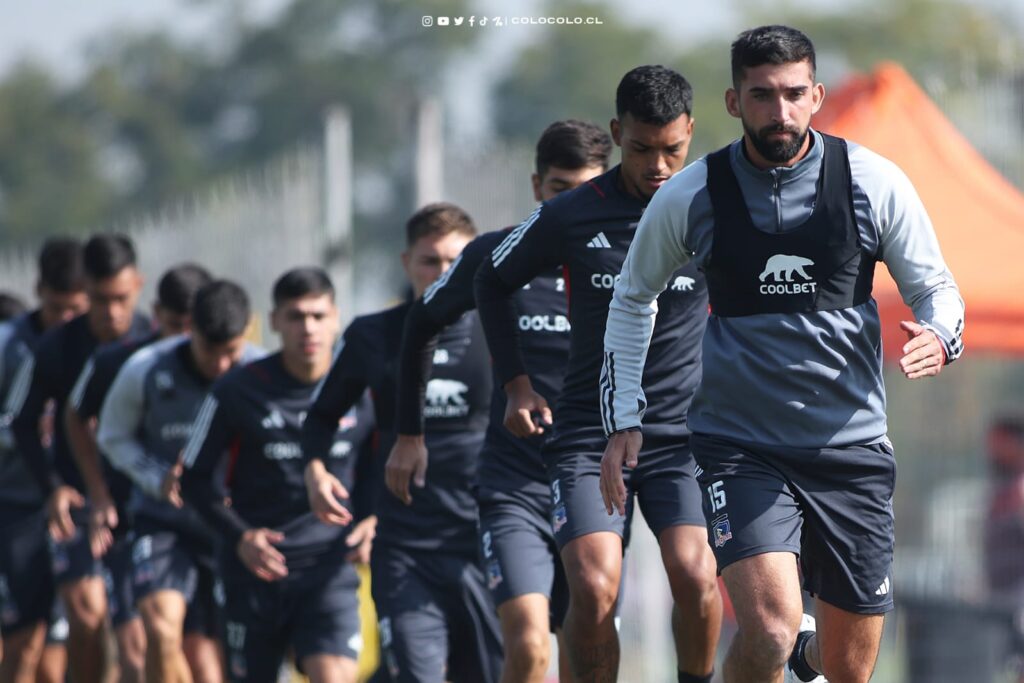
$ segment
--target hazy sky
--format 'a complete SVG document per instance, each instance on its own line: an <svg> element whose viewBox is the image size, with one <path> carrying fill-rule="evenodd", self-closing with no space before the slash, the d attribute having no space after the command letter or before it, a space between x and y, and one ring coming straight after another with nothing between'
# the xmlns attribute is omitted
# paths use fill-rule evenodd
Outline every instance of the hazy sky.
<svg viewBox="0 0 1024 683"><path fill-rule="evenodd" d="M188 37L204 36L216 17L215 8L227 3L201 0L36 0L22 3L13 11L14 0L0 0L6 10L0 19L0 75L20 58L31 56L51 65L67 78L72 78L80 72L83 50L89 41L102 40L103 33L113 27L130 28L168 27L180 35ZM673 38L686 39L717 32L731 35L742 28L736 24L738 0L649 0L634 2L622 1L615 11L630 22L652 26ZM500 62L508 57L522 41L529 39L531 28L510 28L493 34L496 38L477 59L485 56ZM288 4L288 0L234 0L255 18L268 18ZM1024 25L1024 3L1020 0L980 0L983 4L1005 13L1014 14ZM826 11L841 4L887 2L883 0L795 0L795 4ZM474 0L475 11L481 14L510 14L508 0ZM535 0L515 0L515 14L530 15L536 7L546 4Z"/></svg>
<svg viewBox="0 0 1024 683"><path fill-rule="evenodd" d="M20 4L17 12L6 10L0 21L0 73L4 72L18 59L30 56L56 68L63 76L72 78L79 73L84 49L89 41L102 40L103 33L114 27L139 28L168 27L180 35L188 37L202 36L215 17L211 4L186 0L33 0ZM728 27L732 2L713 3L670 1L629 3L628 18L639 23L665 24L666 17L673 27L672 32L683 37ZM531 28L515 29L510 28L499 35L492 50L496 58L507 53L523 39L528 39ZM241 0L253 17L268 17L287 4L289 0ZM509 14L508 3L497 0L477 0L475 4L481 14ZM527 14L540 3L535 0L518 0L515 14ZM9 8L14 0L2 0Z"/></svg>

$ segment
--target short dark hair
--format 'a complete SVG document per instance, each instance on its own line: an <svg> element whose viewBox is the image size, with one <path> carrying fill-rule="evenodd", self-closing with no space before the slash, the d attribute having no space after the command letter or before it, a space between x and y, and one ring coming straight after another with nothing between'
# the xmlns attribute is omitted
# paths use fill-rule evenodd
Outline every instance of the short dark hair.
<svg viewBox="0 0 1024 683"><path fill-rule="evenodd" d="M692 110L693 91L692 87L685 77L676 71L660 65L644 65L633 69L623 76L616 90L616 108L617 116L620 120L628 113L637 121L664 127L684 114L690 115Z"/></svg>
<svg viewBox="0 0 1024 683"><path fill-rule="evenodd" d="M406 228L407 246L411 246L424 236L442 236L452 233L462 234L472 238L477 234L477 230L469 214L459 206L448 202L436 202L425 206L414 213L407 221Z"/></svg>
<svg viewBox="0 0 1024 683"><path fill-rule="evenodd" d="M115 276L128 267L133 267L137 264L135 248L131 240L124 234L98 234L91 237L84 247L83 257L85 271L88 277L94 280L105 280Z"/></svg>
<svg viewBox="0 0 1024 683"><path fill-rule="evenodd" d="M225 343L244 334L249 324L251 312L248 296L242 287L235 283L227 280L215 280L200 288L195 297L192 313L192 328L207 341L213 344Z"/></svg>
<svg viewBox="0 0 1024 683"><path fill-rule="evenodd" d="M9 320L25 312L26 306L22 299L13 294L5 292L0 292L0 322Z"/></svg>
<svg viewBox="0 0 1024 683"><path fill-rule="evenodd" d="M328 275L321 267L298 267L285 272L275 283L271 292L275 308L291 300L312 295L317 296L327 294L333 300L335 292L333 284Z"/></svg>
<svg viewBox="0 0 1024 683"><path fill-rule="evenodd" d="M45 242L40 253L38 264L40 285L57 292L66 293L84 290L84 278L83 247L79 240L71 238L52 238Z"/></svg>
<svg viewBox="0 0 1024 683"><path fill-rule="evenodd" d="M779 65L809 61L812 79L816 71L816 58L813 43L804 33L792 27L781 25L766 25L747 30L741 33L731 45L731 58L732 80L734 88L738 86L743 76L744 69L768 64Z"/></svg>
<svg viewBox="0 0 1024 683"><path fill-rule="evenodd" d="M166 271L158 283L157 290L157 299L160 306L174 313L181 315L189 314L192 309L195 297L200 288L212 281L212 276L205 268L193 263L186 263L174 267Z"/></svg>
<svg viewBox="0 0 1024 683"><path fill-rule="evenodd" d="M612 149L612 140L607 132L593 123L572 119L553 122L545 129L536 145L535 165L537 174L543 177L551 166L573 170L596 166L607 170Z"/></svg>

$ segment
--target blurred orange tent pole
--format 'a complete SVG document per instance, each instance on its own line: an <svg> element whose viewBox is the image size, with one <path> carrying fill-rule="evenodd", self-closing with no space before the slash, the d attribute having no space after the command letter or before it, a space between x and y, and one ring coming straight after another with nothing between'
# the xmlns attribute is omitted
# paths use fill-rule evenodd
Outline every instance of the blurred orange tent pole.
<svg viewBox="0 0 1024 683"><path fill-rule="evenodd" d="M1024 195L984 160L905 71L895 63L881 63L872 74L854 76L835 91L827 94L822 110L814 117L813 127L864 145L896 163L910 178L921 197L934 224L944 256L957 281L966 303L965 354L982 352L1024 355ZM906 337L899 329L898 321L912 318L887 270L879 268L874 281L874 296L878 302L883 326L883 346L887 358L895 358Z"/></svg>

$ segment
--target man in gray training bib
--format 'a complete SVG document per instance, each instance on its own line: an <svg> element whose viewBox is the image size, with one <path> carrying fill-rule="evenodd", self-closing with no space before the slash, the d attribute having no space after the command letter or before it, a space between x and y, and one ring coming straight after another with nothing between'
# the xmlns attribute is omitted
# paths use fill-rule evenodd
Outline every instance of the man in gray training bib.
<svg viewBox="0 0 1024 683"><path fill-rule="evenodd" d="M601 397L604 412L615 416L603 462L601 488L607 504L622 505L622 466L636 467L645 402L640 379L657 309L656 298L679 266L693 260L706 274L711 314L703 340L703 376L688 415L709 538L737 612L739 630L724 665L725 681L781 681L787 659L799 680L868 681L877 656L885 612L892 610L893 496L895 465L886 425L879 318L871 287L875 262L884 260L917 321L900 323L908 338L899 367L910 380L933 375L961 354L964 305L941 253L930 221L911 182L894 164L859 145L809 129L825 93L815 79L815 48L804 34L786 26L765 26L742 33L732 46L732 87L726 93L727 110L743 123L743 138L697 161L669 180L649 204L626 259L609 310ZM797 557L806 589L815 596L818 633L800 629L802 607Z"/></svg>

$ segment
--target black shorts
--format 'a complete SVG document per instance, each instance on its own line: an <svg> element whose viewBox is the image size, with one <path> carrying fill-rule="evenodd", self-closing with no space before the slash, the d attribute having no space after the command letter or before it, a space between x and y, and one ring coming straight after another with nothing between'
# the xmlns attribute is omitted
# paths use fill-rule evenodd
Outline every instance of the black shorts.
<svg viewBox="0 0 1024 683"><path fill-rule="evenodd" d="M888 443L831 448L809 449L756 445L696 434L693 439L694 453L698 463L709 541L718 561L719 570L740 559L768 552L792 552L799 556L806 591L843 610L861 614L885 613L893 608L892 568L894 541L894 522L892 506L896 469L892 448Z"/></svg>
<svg viewBox="0 0 1024 683"><path fill-rule="evenodd" d="M610 516L605 508L600 489L600 466L607 440L602 436L588 436L577 439L564 437L544 452L551 484L551 524L560 550L572 540L595 532L613 532L624 538L630 513L624 517L615 512ZM627 510L631 509L635 494L648 525L656 537L666 528L683 525L704 526L699 490L694 473L694 461L687 438L645 437L637 468L624 470L624 478L627 489Z"/></svg>
<svg viewBox="0 0 1024 683"><path fill-rule="evenodd" d="M184 628L185 632L216 636L219 632L219 609L214 598L215 586L214 562L210 550L205 543L196 541L175 531L164 530L158 531L147 525L140 525L132 547L132 590L136 604L153 593L164 590L171 590L183 594L187 607Z"/></svg>
<svg viewBox="0 0 1024 683"><path fill-rule="evenodd" d="M378 614L383 663L390 675L392 683L441 683L445 681L483 683L497 683L500 677L503 656L500 627L493 602L476 559L436 552L410 551L378 544L374 547L371 560L372 592Z"/></svg>
<svg viewBox="0 0 1024 683"><path fill-rule="evenodd" d="M549 520L548 499L528 503L509 496L490 496L480 502L480 525L481 565L495 604L499 606L510 599L533 593L544 595L550 601L551 629L561 627L568 605L568 585Z"/></svg>
<svg viewBox="0 0 1024 683"><path fill-rule="evenodd" d="M224 558L222 562L226 603L224 609L226 655L228 676L237 683L274 682L288 647L292 648L297 663L312 655L335 655L357 660L362 648L362 638L358 595L359 577L351 563L325 558L308 569L293 571L281 581L267 582L259 579L234 558Z"/></svg>
<svg viewBox="0 0 1024 683"><path fill-rule="evenodd" d="M93 557L88 536L88 508L80 508L72 511L71 516L75 526L75 532L71 539L61 542L54 541L47 532L46 537L49 541L52 570L55 582L58 587L90 577L103 577L105 572L102 561Z"/></svg>
<svg viewBox="0 0 1024 683"><path fill-rule="evenodd" d="M139 616L135 606L133 587L132 554L134 539L134 533L129 533L116 538L113 544L104 557L103 562L106 568L105 577L107 589L109 612L112 624L116 628Z"/></svg>
<svg viewBox="0 0 1024 683"><path fill-rule="evenodd" d="M48 546L49 536L45 514L40 510L12 519L0 529L0 634L7 635L42 622L59 627L63 614L58 607L61 602L57 599Z"/></svg>

